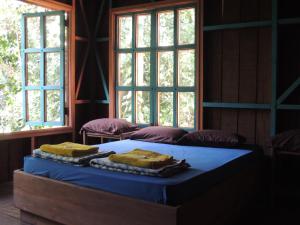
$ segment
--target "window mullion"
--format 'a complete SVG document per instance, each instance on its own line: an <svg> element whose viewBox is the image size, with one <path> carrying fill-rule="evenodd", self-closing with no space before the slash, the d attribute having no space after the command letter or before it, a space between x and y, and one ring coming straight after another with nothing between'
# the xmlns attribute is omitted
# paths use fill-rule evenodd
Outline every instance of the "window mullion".
<svg viewBox="0 0 300 225"><path fill-rule="evenodd" d="M45 123L46 116L45 113L46 113L45 106L45 92L44 88L45 84L45 54L43 50L45 47L45 36L44 38L45 32L45 19L43 15L41 15L40 18L40 58L40 85L41 89L40 94L41 94L40 99L40 108L41 110L40 114L40 118L42 123Z"/></svg>
<svg viewBox="0 0 300 225"><path fill-rule="evenodd" d="M178 64L178 53L176 47L178 43L178 14L176 8L174 11L174 45L175 49L173 55L174 59L173 80L174 84L173 91L173 126L176 127L178 126L177 105L178 100L177 97L178 96L177 93L178 81L177 76L178 76L177 72Z"/></svg>
<svg viewBox="0 0 300 225"><path fill-rule="evenodd" d="M60 124L63 125L65 124L65 115L64 117L65 109L64 111L65 105L65 88L64 90L65 82L65 19L64 12L61 12L60 17L60 42L61 40L60 45L61 49L60 54Z"/></svg>
<svg viewBox="0 0 300 225"><path fill-rule="evenodd" d="M135 38L136 32L136 21L134 13L132 16L132 51L133 49L132 58L132 73L131 71L132 79L132 85L131 83L132 89L132 122L135 123L136 123L136 107L135 101L136 97L136 93L135 89L136 85L136 75L135 77L136 69L136 50L135 52L136 44L136 36Z"/></svg>
<svg viewBox="0 0 300 225"><path fill-rule="evenodd" d="M26 44L26 36L25 38L26 32L26 28L27 26L25 20L26 22L26 18L23 14L22 16L21 29L22 36L21 34L21 52L22 70L22 85L23 105L22 114L23 112L23 118L26 123L27 119L28 112L26 96L26 92L25 88L26 84L26 56L25 52Z"/></svg>
<svg viewBox="0 0 300 225"><path fill-rule="evenodd" d="M156 58L157 54L156 50L155 50L157 46L157 23L156 10L151 11L151 60L150 77L150 81L151 91L150 96L151 94L150 105L150 123L154 125L157 125L157 92L156 88L157 84L157 62Z"/></svg>

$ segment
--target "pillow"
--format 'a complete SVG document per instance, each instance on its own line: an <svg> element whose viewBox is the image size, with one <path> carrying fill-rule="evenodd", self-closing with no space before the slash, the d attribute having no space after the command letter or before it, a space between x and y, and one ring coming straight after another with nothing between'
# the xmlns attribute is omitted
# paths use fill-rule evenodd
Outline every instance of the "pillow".
<svg viewBox="0 0 300 225"><path fill-rule="evenodd" d="M295 129L297 130L292 130L280 133L273 137L272 140L271 146L273 151L282 151L295 152L300 153L300 129Z"/></svg>
<svg viewBox="0 0 300 225"><path fill-rule="evenodd" d="M163 143L172 144L176 144L181 137L187 133L185 130L178 128L167 127L155 126L151 126L139 130L133 133L130 137L130 139L136 140L140 140L150 142Z"/></svg>
<svg viewBox="0 0 300 225"><path fill-rule="evenodd" d="M118 135L122 133L125 133L137 130L138 128L137 126L130 123L124 119L104 118L100 119L98 119L90 121L82 126L80 133L84 131L91 133L103 134L114 135Z"/></svg>
<svg viewBox="0 0 300 225"><path fill-rule="evenodd" d="M237 134L223 131L219 130L201 130L203 131L199 131L191 132L183 136L178 142L178 144L185 145L200 146L221 147L234 147L243 144L246 140L245 138Z"/></svg>

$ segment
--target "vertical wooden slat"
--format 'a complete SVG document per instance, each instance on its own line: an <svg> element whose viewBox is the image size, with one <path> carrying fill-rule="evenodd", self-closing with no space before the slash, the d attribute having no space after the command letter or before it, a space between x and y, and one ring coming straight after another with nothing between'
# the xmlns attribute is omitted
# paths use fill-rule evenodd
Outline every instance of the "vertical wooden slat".
<svg viewBox="0 0 300 225"><path fill-rule="evenodd" d="M256 87L257 65L257 41L258 43L257 36L258 36L256 27L252 29L244 29L240 31L240 54L239 87L239 102L247 103L252 102L256 103ZM238 132L246 137L249 143L255 143L255 138L256 114L254 110L240 110L238 113ZM251 1L241 1L241 20L246 21L257 20L259 16L258 9L258 4L257 0Z"/></svg>
<svg viewBox="0 0 300 225"><path fill-rule="evenodd" d="M223 60L222 65L223 63L222 74L223 74L222 79L222 102L238 102L239 80L239 31L231 31L225 31L223 34ZM224 110L222 113L222 117L221 128L224 130L237 132L237 110Z"/></svg>
<svg viewBox="0 0 300 225"><path fill-rule="evenodd" d="M9 152L8 143L6 141L2 141L1 143L0 141L0 182L4 182L8 180L9 172L9 158L8 154Z"/></svg>

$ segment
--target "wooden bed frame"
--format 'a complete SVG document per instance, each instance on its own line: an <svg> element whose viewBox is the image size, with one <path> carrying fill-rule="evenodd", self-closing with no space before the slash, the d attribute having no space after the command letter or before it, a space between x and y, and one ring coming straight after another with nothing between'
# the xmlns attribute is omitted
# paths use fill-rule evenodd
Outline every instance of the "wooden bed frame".
<svg viewBox="0 0 300 225"><path fill-rule="evenodd" d="M103 191L83 187L43 177L31 175L20 170L14 172L14 200L16 207L21 210L21 220L23 225L133 225L213 225L230 224L241 216L252 203L257 195L260 186L259 177L259 169L252 167L240 171L236 174L211 188L197 198L177 206L172 206L148 202Z"/></svg>

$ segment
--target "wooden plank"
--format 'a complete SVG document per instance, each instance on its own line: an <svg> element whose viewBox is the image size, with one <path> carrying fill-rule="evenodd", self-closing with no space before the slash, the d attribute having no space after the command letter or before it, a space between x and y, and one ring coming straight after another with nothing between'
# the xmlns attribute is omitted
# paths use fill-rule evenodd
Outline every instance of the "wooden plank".
<svg viewBox="0 0 300 225"><path fill-rule="evenodd" d="M204 40L205 38L204 52L205 56L204 57L204 75L205 73L204 80L204 101L221 102L222 86L222 32L209 32L205 33ZM205 129L220 129L221 119L221 111L217 109L211 109L205 111Z"/></svg>
<svg viewBox="0 0 300 225"><path fill-rule="evenodd" d="M222 102L238 102L239 82L239 31L234 30L230 31L223 31L223 47L222 78ZM221 128L226 131L237 132L237 110L223 110L222 115Z"/></svg>
<svg viewBox="0 0 300 225"><path fill-rule="evenodd" d="M222 1L222 9L221 13L222 17L223 18L222 23L231 23L240 22L240 0L226 0Z"/></svg>
<svg viewBox="0 0 300 225"><path fill-rule="evenodd" d="M246 103L256 103L256 91L257 69L257 61L258 35L256 29L245 29L240 31L240 64L239 93L239 102ZM255 144L256 118L256 114L254 110L246 110L238 112L238 133L246 137L249 144Z"/></svg>
<svg viewBox="0 0 300 225"><path fill-rule="evenodd" d="M23 139L17 139L19 140L10 141L8 147L9 145L9 178L12 179L14 170L19 169L23 167L23 159L25 150L24 147L25 147Z"/></svg>
<svg viewBox="0 0 300 225"><path fill-rule="evenodd" d="M43 7L55 10L62 10L67 12L71 12L72 8L72 6L67 4L65 4L55 0L42 0L44 1L38 0L21 0L23 1L30 4L34 4Z"/></svg>
<svg viewBox="0 0 300 225"><path fill-rule="evenodd" d="M264 29L259 29L258 60L257 83L257 103L271 103L271 38L271 28L266 28ZM256 122L256 143L264 147L266 146L269 139L270 129L270 113L268 112L257 111Z"/></svg>
<svg viewBox="0 0 300 225"><path fill-rule="evenodd" d="M9 158L8 153L9 149L8 147L8 143L4 141L0 141L0 182L8 181L9 179L8 175L9 173Z"/></svg>
<svg viewBox="0 0 300 225"><path fill-rule="evenodd" d="M204 85L203 84L204 80L203 55L203 49L204 45L203 36L204 38L203 31L203 17L204 11L203 4L204 0L198 0L196 8L197 8L197 14L196 24L198 24L198 26L196 29L196 46L197 44L196 51L196 60L197 58L196 65L196 94L197 92L196 99L196 129L201 130L203 129L203 101L204 97L203 96L204 92L203 89Z"/></svg>
<svg viewBox="0 0 300 225"><path fill-rule="evenodd" d="M134 199L105 192L98 190L90 189L58 181L26 174L22 172L15 172L14 181L14 198L16 206L21 209L28 212L33 212L40 216L58 223L77 225L87 224L92 225L98 225L100 220L102 224L111 225L117 225L124 224L139 225L141 224L150 225L154 224L159 225L176 225L176 217L177 207L173 207Z"/></svg>
<svg viewBox="0 0 300 225"><path fill-rule="evenodd" d="M11 140L27 138L33 137L45 136L57 134L71 133L73 132L73 128L71 127L56 127L58 128L53 128L36 130L24 131L9 133L1 134L0 137L0 141L7 140Z"/></svg>
<svg viewBox="0 0 300 225"><path fill-rule="evenodd" d="M149 2L151 3L136 4L133 6L127 6L115 8L112 9L112 13L115 14L119 14L133 12L137 12L151 10L159 7L157 2ZM183 5L188 4L197 3L198 0L164 0L166 1L161 1L159 2L159 6L160 8L167 7L172 7L175 5Z"/></svg>

